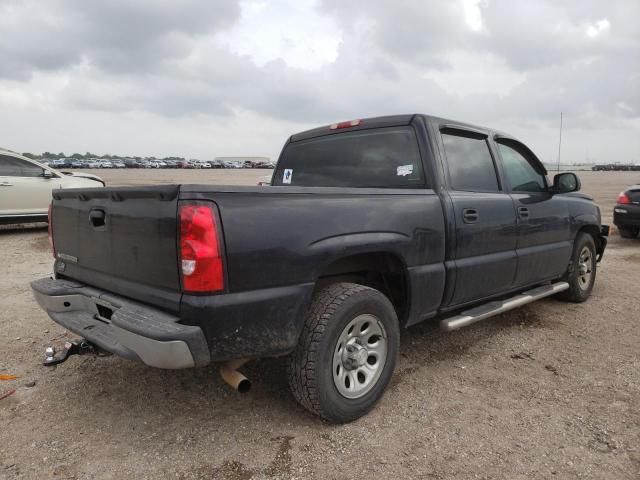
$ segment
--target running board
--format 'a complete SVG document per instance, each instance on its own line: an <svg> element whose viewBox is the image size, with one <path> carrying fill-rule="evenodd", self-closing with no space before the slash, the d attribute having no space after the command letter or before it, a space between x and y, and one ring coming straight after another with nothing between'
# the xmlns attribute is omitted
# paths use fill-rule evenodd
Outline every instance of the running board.
<svg viewBox="0 0 640 480"><path fill-rule="evenodd" d="M493 316L506 312L524 305L569 289L569 284L565 282L559 282L550 285L546 285L526 291L505 300L491 302L460 313L459 315L441 320L440 323L440 328L445 331L453 331Z"/></svg>

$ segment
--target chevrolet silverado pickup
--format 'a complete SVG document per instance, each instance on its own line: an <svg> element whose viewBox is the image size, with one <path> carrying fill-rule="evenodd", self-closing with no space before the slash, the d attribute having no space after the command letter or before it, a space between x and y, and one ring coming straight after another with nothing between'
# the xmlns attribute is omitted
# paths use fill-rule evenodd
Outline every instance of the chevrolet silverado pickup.
<svg viewBox="0 0 640 480"><path fill-rule="evenodd" d="M543 164L526 145L504 132L414 113L343 122L295 134L285 144L268 187L177 185L55 190L49 221L55 258L54 275L31 283L37 301L53 320L84 339L84 344L159 368L199 367L225 361L221 370L227 382L244 389L248 382L236 369L249 358L287 356L290 390L301 405L330 422L348 422L368 412L382 395L395 369L401 328L435 318L444 330L453 330L550 295L571 302L585 302L594 286L596 267L606 247L608 231L592 198L578 192L581 184L574 173L558 173L550 183ZM47 360L56 361L53 349Z"/></svg>

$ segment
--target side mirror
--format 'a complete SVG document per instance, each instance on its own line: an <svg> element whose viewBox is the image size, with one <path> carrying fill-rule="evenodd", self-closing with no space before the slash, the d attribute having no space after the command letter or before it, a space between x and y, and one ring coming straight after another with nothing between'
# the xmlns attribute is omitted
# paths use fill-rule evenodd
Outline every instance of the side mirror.
<svg viewBox="0 0 640 480"><path fill-rule="evenodd" d="M53 174L48 170L47 169L43 169L42 177L46 179L49 179L53 178Z"/></svg>
<svg viewBox="0 0 640 480"><path fill-rule="evenodd" d="M569 172L561 173L554 176L553 185L553 193L568 193L576 191L579 191L581 187L581 183L579 179L576 174Z"/></svg>

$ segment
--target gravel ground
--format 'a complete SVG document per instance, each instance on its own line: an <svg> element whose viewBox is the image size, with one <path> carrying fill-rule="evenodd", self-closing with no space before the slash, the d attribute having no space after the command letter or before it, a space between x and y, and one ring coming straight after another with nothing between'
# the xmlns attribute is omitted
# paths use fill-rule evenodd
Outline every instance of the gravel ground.
<svg viewBox="0 0 640 480"><path fill-rule="evenodd" d="M70 338L36 306L27 284L51 271L52 261L45 228L0 230L0 263L6 266L0 282L3 309L0 313L0 374L16 374L19 379L0 382L0 394L16 388L16 393L0 401L0 478L76 478L87 479L160 478L193 479L332 478L446 478L475 479L583 478L640 479L640 300L637 287L640 265L640 240L631 241L612 236L590 301L577 305L547 299L448 335L440 332L431 324L422 324L403 332L400 361L391 386L379 404L368 416L346 426L328 426L296 405L288 391L282 360L252 361L244 370L253 381L253 390L244 396L231 391L219 378L216 367L178 371L157 370L118 358L74 357L56 368L41 367L44 346ZM256 184L268 171L124 171L99 172L112 184L168 182ZM640 182L639 173L582 173L583 190L595 196L608 222L617 193L626 185Z"/></svg>

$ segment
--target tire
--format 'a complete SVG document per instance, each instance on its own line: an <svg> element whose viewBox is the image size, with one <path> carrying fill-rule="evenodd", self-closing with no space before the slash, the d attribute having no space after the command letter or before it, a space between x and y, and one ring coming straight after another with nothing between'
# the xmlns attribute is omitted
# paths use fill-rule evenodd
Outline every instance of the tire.
<svg viewBox="0 0 640 480"><path fill-rule="evenodd" d="M578 233L574 243L574 247L571 259L571 265L563 280L569 283L569 289L559 294L557 298L570 302L581 303L587 300L590 295L595 283L597 269L595 243L593 237L586 233Z"/></svg>
<svg viewBox="0 0 640 480"><path fill-rule="evenodd" d="M632 239L637 237L640 231L640 228L638 227L618 226L619 233L622 238Z"/></svg>
<svg viewBox="0 0 640 480"><path fill-rule="evenodd" d="M288 378L292 394L301 405L311 412L332 423L343 423L352 421L366 414L381 397L393 374L399 349L399 326L396 313L389 299L378 290L353 283L337 283L324 288L315 295L308 313L297 348L289 357Z"/></svg>

